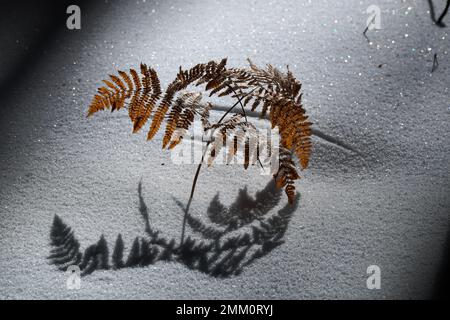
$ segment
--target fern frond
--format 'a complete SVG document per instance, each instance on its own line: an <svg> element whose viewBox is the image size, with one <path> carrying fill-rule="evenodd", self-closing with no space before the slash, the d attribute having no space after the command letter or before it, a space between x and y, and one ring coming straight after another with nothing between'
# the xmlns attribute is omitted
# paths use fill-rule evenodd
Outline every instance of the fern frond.
<svg viewBox="0 0 450 320"><path fill-rule="evenodd" d="M169 118L168 118L164 137L163 138L163 150L170 141L175 130L180 129L187 130L192 122L186 120L191 119L191 112L189 116L180 123L181 127L178 127L178 121L184 108L191 108L192 114L194 114L194 110L198 107L202 97L201 93L191 92L187 92L180 95L180 96L176 101L169 114Z"/></svg>
<svg viewBox="0 0 450 320"><path fill-rule="evenodd" d="M153 68L148 68L150 69L145 70L145 78L147 89L144 88L143 94L145 97L143 100L143 107L140 111L139 116L135 120L133 126L133 133L135 133L141 129L149 119L154 108L162 93L159 79L156 72ZM150 97L149 95L150 91L152 93Z"/></svg>
<svg viewBox="0 0 450 320"><path fill-rule="evenodd" d="M185 108L183 112L180 115L177 121L176 129L172 137L172 141L171 141L169 146L168 149L172 149L181 142L185 134L192 123L193 123L195 115L195 111L191 108Z"/></svg>
<svg viewBox="0 0 450 320"><path fill-rule="evenodd" d="M123 89L126 91L126 98L129 98L133 90L134 89L132 80L131 79L126 72L119 70L118 72L121 77L126 84L127 86L128 87Z"/></svg>
<svg viewBox="0 0 450 320"><path fill-rule="evenodd" d="M209 95L219 97L228 96L239 99L244 115L246 107L253 111L260 109L261 118L268 116L272 129L277 127L280 135L281 165L276 175L277 185L284 188L291 203L295 200L295 190L294 183L299 177L295 168L294 156L298 158L302 170L308 166L312 147L311 138L311 126L302 104L301 84L289 69L284 73L269 64L264 68L259 68L249 60L249 68L226 68L227 59L223 58L220 62L211 61L199 64L187 70L180 69L176 76L163 93L158 76L155 70L142 63L140 67L140 73L133 69L128 72L118 71L118 75L110 75L108 80L103 80L104 86L100 87L89 105L88 116L105 109L118 110L128 105L128 113L133 126L133 132L137 132L151 119L147 140L152 139L157 133L164 121L166 124L162 144L163 148L171 149L180 143L194 121L197 114L200 118L204 131L212 134L214 141L207 145L211 147L206 159L208 166L212 164L220 152L225 147L227 164L234 159L238 151L242 149L245 169L259 160L261 148L270 149L270 143L256 131L254 127L239 115L211 124L210 119L211 104L200 105L201 94L187 93L183 92L189 85L202 86Z"/></svg>
<svg viewBox="0 0 450 320"><path fill-rule="evenodd" d="M273 178L275 178L277 187L281 188L285 187L285 192L288 197L289 203L293 203L295 199L295 190L294 181L300 178L295 168L295 164L292 158L291 152L283 147L280 147L279 154L279 167L278 171Z"/></svg>
<svg viewBox="0 0 450 320"><path fill-rule="evenodd" d="M213 141L207 162L208 166L212 165L213 162L223 147L227 147L229 145L226 155L226 163L229 165L239 150L242 150L244 157L244 168L247 169L250 164L255 164L258 159L258 146L261 142L261 138L256 128L253 124L242 120L242 115L238 114L222 123L213 125L207 130L212 130Z"/></svg>
<svg viewBox="0 0 450 320"><path fill-rule="evenodd" d="M169 117L167 121L167 124L165 134L163 140L163 148L167 147L166 146L170 141L172 137L174 131L176 130L178 121L183 110L183 103L182 98L179 98L175 103L170 113L169 112Z"/></svg>
<svg viewBox="0 0 450 320"><path fill-rule="evenodd" d="M176 78L168 87L161 103L158 107L154 115L150 129L147 136L147 140L151 140L155 135L158 131L171 105L173 99L178 92L184 89L189 85L196 81L204 75L205 69L205 64L198 64L189 70L185 71L180 68L179 72Z"/></svg>
<svg viewBox="0 0 450 320"><path fill-rule="evenodd" d="M206 106L206 108L205 106L200 114L202 126L204 130L205 132L206 130L206 128L210 127L209 116L210 118L210 111L212 107L212 104L208 102Z"/></svg>
<svg viewBox="0 0 450 320"><path fill-rule="evenodd" d="M134 107L133 114L133 118L130 119L133 123L133 133L137 132L146 122L150 116L151 110L148 112L149 107L147 103L150 98L150 94L152 89L151 85L151 81L150 72L146 64L141 63L140 67L140 71L142 76L141 80L142 86L142 90L141 94Z"/></svg>
<svg viewBox="0 0 450 320"><path fill-rule="evenodd" d="M229 164L231 163L237 153L238 150L242 144L242 142L245 138L245 134L243 130L239 130L238 132L233 135L228 148L226 163Z"/></svg>
<svg viewBox="0 0 450 320"><path fill-rule="evenodd" d="M123 92L127 92L127 89L125 85L122 80L118 77L114 75L109 75L109 76L116 86L118 86L119 90Z"/></svg>
<svg viewBox="0 0 450 320"><path fill-rule="evenodd" d="M139 103L141 95L141 89L142 87L141 80L138 74L135 69L130 69L130 73L132 77L135 88L130 102L128 108L128 113L131 121L134 122L137 117L139 113Z"/></svg>
<svg viewBox="0 0 450 320"><path fill-rule="evenodd" d="M216 158L222 148L222 147L226 146L227 140L227 136L234 130L239 128L239 126L242 122L242 115L237 114L232 117L228 119L221 123L217 123L211 126L205 128L205 131L210 131L213 139L211 146L211 150L207 159L208 166L211 166L213 162Z"/></svg>

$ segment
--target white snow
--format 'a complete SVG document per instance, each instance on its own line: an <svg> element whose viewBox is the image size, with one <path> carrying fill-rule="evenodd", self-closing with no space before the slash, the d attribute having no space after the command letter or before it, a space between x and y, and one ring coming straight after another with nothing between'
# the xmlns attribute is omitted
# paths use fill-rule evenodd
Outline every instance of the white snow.
<svg viewBox="0 0 450 320"><path fill-rule="evenodd" d="M431 23L426 1L286 1L203 1L125 2L102 3L85 12L81 31L62 30L57 43L41 56L2 105L0 125L0 298L124 299L206 299L333 298L344 299L428 298L434 283L449 223L450 141L449 85L450 81L449 28L439 28ZM166 85L175 75L179 67L226 57L230 66L243 66L248 56L258 64L270 63L282 68L287 64L303 84L304 104L316 129L354 148L357 154L314 135L314 153L309 167L296 185L301 195L300 205L286 232L285 243L245 269L241 275L217 279L179 264L160 262L145 268L98 271L82 279L81 290L66 290L66 275L48 263L50 226L56 213L72 228L84 249L105 234L111 253L117 233L122 233L127 253L135 236L144 234L138 203L137 187L141 177L152 226L168 237L179 237L183 214L173 198L186 203L196 165L177 166L171 163L169 153L161 150L161 136L148 143L145 132L133 135L125 112L99 114L86 120L87 107L101 80L117 69L136 68L141 61L155 67ZM194 215L203 216L210 201L218 191L224 204L232 203L240 188L247 186L251 195L262 189L269 180L254 168L247 171L225 166L214 166L201 172L192 208ZM366 7L376 3L382 12L382 30L367 32L371 44L362 35L367 18ZM367 290L366 285L366 268L373 264L381 266L382 286L381 290ZM438 70L430 74L434 52L439 56ZM279 208L288 201L283 194Z"/></svg>

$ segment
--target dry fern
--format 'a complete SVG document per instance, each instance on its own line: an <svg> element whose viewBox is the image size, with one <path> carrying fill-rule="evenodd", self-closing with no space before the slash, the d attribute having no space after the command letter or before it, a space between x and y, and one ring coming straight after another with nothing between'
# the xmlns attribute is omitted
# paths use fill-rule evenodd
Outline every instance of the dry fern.
<svg viewBox="0 0 450 320"><path fill-rule="evenodd" d="M279 188L284 188L291 204L295 198L295 187L293 182L299 178L294 159L295 155L298 159L302 170L308 166L312 146L310 138L311 134L311 125L301 103L301 84L288 69L286 75L270 65L263 69L258 67L249 60L250 68L226 68L226 58L219 62L211 61L207 63L199 64L188 70L184 70L180 67L178 74L163 93L155 70L141 63L139 74L134 68L128 72L118 71L118 76L110 75L108 80L103 81L105 85L99 88L89 107L88 116L105 109L118 110L126 107L133 126L133 132L137 132L150 121L150 126L147 136L147 140L152 140L166 121L162 144L163 148L173 149L180 142L197 117L201 121L204 131L209 133L213 139L209 142L197 171L186 211L188 212L198 174L205 157L208 165L212 164L224 146L228 146L226 163L230 163L238 149L244 149L244 169L258 161L262 138L251 123L247 121L245 109L256 110L261 108L261 117L268 116L272 128L278 127L280 137L279 168L274 177ZM201 104L202 94L198 92L186 92L187 86L204 86L204 91L211 96L230 96L237 99L236 103L229 109L217 123L211 124L209 118L210 103ZM225 119L229 112L239 104L242 113ZM270 145L267 141L264 145L267 149Z"/></svg>

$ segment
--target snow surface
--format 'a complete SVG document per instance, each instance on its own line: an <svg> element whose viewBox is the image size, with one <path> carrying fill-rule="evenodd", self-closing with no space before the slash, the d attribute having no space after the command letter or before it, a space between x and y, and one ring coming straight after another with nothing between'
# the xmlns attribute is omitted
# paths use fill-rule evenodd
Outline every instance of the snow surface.
<svg viewBox="0 0 450 320"><path fill-rule="evenodd" d="M36 57L36 62L2 104L0 130L1 142L0 165L0 298L124 299L211 299L288 299L311 298L344 299L427 298L432 291L449 223L450 139L450 80L449 29L436 27L429 19L427 1L233 1L118 1L101 3L83 13L81 31L62 30L50 48ZM285 243L246 268L241 275L218 279L175 263L160 262L145 268L99 271L83 278L80 290L66 290L66 275L48 263L50 227L55 213L73 228L83 250L104 234L111 250L118 232L122 234L127 251L136 235L145 235L138 209L138 183L142 177L144 199L149 209L151 225L168 237L179 237L182 213L173 198L186 203L196 165L173 165L168 152L161 151L161 135L151 142L145 142L145 132L133 136L125 112L113 114L104 113L86 120L87 107L102 78L118 69L136 67L142 61L155 67L166 85L173 78L180 64L185 67L227 56L230 66L243 66L248 56L258 64L270 63L282 68L287 64L303 84L304 104L317 130L353 148L356 153L314 135L314 155L297 188L301 195L300 204L285 235ZM269 180L254 168L246 171L225 166L214 166L201 172L192 211L198 217L204 216L209 203L219 190L223 203L232 204L240 188L247 186L251 195L262 189ZM367 18L366 7L376 3L382 11L382 30L367 32L371 44L362 35ZM366 285L366 267L374 264L381 267L382 286L381 290L367 290ZM434 53L438 54L439 66L435 73L430 73ZM443 1L435 1L437 6L443 6ZM280 207L287 202L283 195Z"/></svg>

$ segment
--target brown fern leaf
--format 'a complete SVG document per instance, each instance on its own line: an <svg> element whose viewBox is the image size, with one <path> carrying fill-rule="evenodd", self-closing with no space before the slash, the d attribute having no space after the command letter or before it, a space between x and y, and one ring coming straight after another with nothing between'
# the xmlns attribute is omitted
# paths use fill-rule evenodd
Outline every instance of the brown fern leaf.
<svg viewBox="0 0 450 320"><path fill-rule="evenodd" d="M212 104L208 102L205 108L204 107L202 111L200 114L202 126L205 131L207 130L205 129L211 126L209 120L210 115L210 111L212 107Z"/></svg>
<svg viewBox="0 0 450 320"><path fill-rule="evenodd" d="M264 149L272 153L270 140L262 137L254 127L239 115L223 119L211 125L209 112L212 106L209 102L204 106L200 105L201 95L181 92L190 85L204 85L204 89L210 96L238 98L245 115L245 107L255 111L260 107L262 119L268 116L272 129L277 126L280 138L280 164L278 172L274 176L278 186L284 188L290 202L294 202L295 194L294 182L299 178L293 157L298 158L302 170L308 166L312 147L311 138L311 126L302 104L301 84L288 68L286 74L269 64L264 68L259 68L249 60L249 68L226 68L227 58L218 62L212 61L196 65L188 70L179 69L177 76L169 85L163 94L156 71L144 64L140 64L140 74L133 69L128 72L118 71L118 76L110 74L109 79L103 81L105 85L99 88L89 105L88 116L104 109L119 110L128 104L128 112L133 125L133 132L137 132L152 118L147 137L148 141L154 137L166 118L166 126L163 138L163 148L173 149L181 141L198 114L205 133L210 133L214 139L211 144L207 160L208 165L212 164L224 147L227 153L226 162L230 163L235 157L238 151L242 149L245 169L259 161L260 153Z"/></svg>
<svg viewBox="0 0 450 320"><path fill-rule="evenodd" d="M289 68L286 74L284 74L269 64L266 69L259 68L249 60L250 68L249 72L250 78L249 83L259 88L249 97L246 97L244 103L247 104L253 99L252 110L255 110L263 102L261 117L264 117L268 112L272 127L278 126L281 138L281 145L289 150L293 150L298 158L303 169L307 167L309 161L312 145L310 140L311 132L311 123L307 121L307 117L301 103L301 84L293 75Z"/></svg>
<svg viewBox="0 0 450 320"><path fill-rule="evenodd" d="M171 112L169 114L169 119L167 120L167 124L165 134L163 140L163 148L167 147L166 146L170 141L172 137L174 131L176 130L178 121L182 112L183 108L183 103L181 99L179 97L172 108Z"/></svg>
<svg viewBox="0 0 450 320"><path fill-rule="evenodd" d="M218 96L219 97L227 96L228 95L233 94L237 96L235 97L238 97L238 93L240 93L249 88L248 87L247 85L235 85L231 80L231 83L226 82L226 88L219 93Z"/></svg>
<svg viewBox="0 0 450 320"><path fill-rule="evenodd" d="M277 172L274 177L278 188L282 188L285 187L285 193L287 194L289 202L292 204L295 198L295 190L294 181L300 178L295 168L295 164L292 158L290 151L280 146L279 153L279 168Z"/></svg>
<svg viewBox="0 0 450 320"><path fill-rule="evenodd" d="M223 64L223 68L220 64L215 71L215 75L211 81L209 81L206 87L206 91L211 89L210 96L217 94L219 98L220 97L225 96L232 94L237 98L244 94L243 91L249 88L247 82L251 79L251 75L244 70L234 68L230 69L226 69L224 64ZM223 63L226 63L227 62L223 60Z"/></svg>
<svg viewBox="0 0 450 320"><path fill-rule="evenodd" d="M295 198L295 187L293 182L289 182L286 186L285 188L285 192L288 198L289 204L293 205Z"/></svg>
<svg viewBox="0 0 450 320"><path fill-rule="evenodd" d="M249 165L250 159L250 144L248 138L247 138L245 142L244 151L244 168L247 169Z"/></svg>
<svg viewBox="0 0 450 320"><path fill-rule="evenodd" d="M210 166L218 155L222 148L228 146L226 157L226 163L230 164L234 158L238 151L242 149L244 157L244 168L247 169L250 164L255 164L258 159L258 149L261 142L261 138L256 128L253 124L242 120L242 115L238 114L222 123L213 125L207 130L212 130L212 135L214 139L212 144L211 151L207 160L208 166Z"/></svg>
<svg viewBox="0 0 450 320"><path fill-rule="evenodd" d="M150 75L152 90L153 93L152 94L151 100L153 100L156 102L159 98L162 92L159 78L158 77L157 72L152 68L150 68L149 71L150 71Z"/></svg>
<svg viewBox="0 0 450 320"><path fill-rule="evenodd" d="M174 133L168 149L172 149L181 142L185 134L192 123L193 123L195 115L194 110L191 108L186 108L180 115L177 122L177 128Z"/></svg>
<svg viewBox="0 0 450 320"><path fill-rule="evenodd" d="M189 108L196 109L198 106L202 97L201 93L193 92L187 92L180 95L180 96L176 101L169 114L169 117L167 121L165 133L163 139L163 150L167 146L171 139L174 132L177 128L177 123L183 108ZM186 127L180 128L187 130L190 124ZM188 123L183 123L184 126Z"/></svg>
<svg viewBox="0 0 450 320"><path fill-rule="evenodd" d="M90 104L88 111L87 117L88 117L99 111L103 110L109 107L109 103L107 99L103 96L99 94L96 94L93 98Z"/></svg>
<svg viewBox="0 0 450 320"><path fill-rule="evenodd" d="M145 95L146 93L146 98L143 99L144 107L141 111L136 119L135 118L133 129L133 133L137 132L143 127L150 117L153 110L162 93L159 79L156 72L153 68L149 68L146 72L147 85L149 86L149 91L144 90ZM150 91L153 93L149 96Z"/></svg>
<svg viewBox="0 0 450 320"><path fill-rule="evenodd" d="M209 114L208 105L205 107L201 106L200 103L202 96L200 93L188 92L183 95L181 98L176 100L180 100L180 106L183 111L179 116L173 115L177 118L176 123L175 130L171 135L170 143L167 149L172 149L181 142L184 136L189 128L193 122L196 114L204 115L205 113Z"/></svg>
<svg viewBox="0 0 450 320"><path fill-rule="evenodd" d="M129 98L131 95L134 88L133 83L133 82L127 73L123 71L119 70L118 72L122 79L123 79L127 86L126 93L126 98Z"/></svg>
<svg viewBox="0 0 450 320"><path fill-rule="evenodd" d="M211 131L211 137L213 138L213 142L211 144L211 150L208 158L207 159L207 163L210 167L223 147L226 146L227 140L228 135L242 124L241 120L243 115L237 114L221 123L217 123L209 127L207 127L205 131Z"/></svg>
<svg viewBox="0 0 450 320"><path fill-rule="evenodd" d="M160 94L159 81L157 78L156 73L153 69L148 69L146 65L141 64L142 81L139 75L134 69L130 69L129 74L123 71L118 71L119 76L113 75L109 76L111 80L103 80L106 86L100 87L97 94L92 101L88 113L88 117L98 111L111 108L112 111L120 109L125 106L125 102L131 98L128 105L130 119L134 122L140 117L145 116L146 112L149 108L147 103L150 98L154 105ZM149 98L149 94L153 88L154 94Z"/></svg>
<svg viewBox="0 0 450 320"><path fill-rule="evenodd" d="M118 77L114 75L110 75L111 79L118 88L118 92L117 90L116 93L118 96L118 102L115 106L117 111L118 110L124 106L124 104L125 100L129 97L130 93L130 91L124 83L121 78ZM120 71L118 71L119 73L120 75Z"/></svg>
<svg viewBox="0 0 450 320"><path fill-rule="evenodd" d="M154 115L151 125L150 129L147 136L147 140L151 140L155 135L159 129L164 118L166 114L170 107L172 100L179 89L180 85L178 80L176 80L168 86L168 87L161 103L158 107Z"/></svg>
<svg viewBox="0 0 450 320"><path fill-rule="evenodd" d="M210 62L205 66L205 73L196 84L197 86L206 82L205 90L207 91L211 90L209 95L211 96L216 95L221 97L233 94L233 97L238 98L246 94L242 91L249 88L247 81L251 80L251 76L246 70L234 68L228 70L226 67L227 58L223 58L220 63Z"/></svg>
<svg viewBox="0 0 450 320"><path fill-rule="evenodd" d="M135 88L135 90L133 93L131 100L129 104L128 109L129 116L131 121L134 122L137 117L139 113L139 106L138 104L140 99L141 91L142 86L140 78L138 74L135 69L130 69L130 73L132 77Z"/></svg>
<svg viewBox="0 0 450 320"><path fill-rule="evenodd" d="M150 116L151 109L149 113L149 107L147 104L150 98L150 94L152 90L151 84L151 80L150 71L146 64L140 63L140 71L142 76L141 80L142 86L142 90L141 94L134 107L133 114L135 116L131 119L133 123L133 133L137 132L146 122Z"/></svg>
<svg viewBox="0 0 450 320"><path fill-rule="evenodd" d="M159 129L163 120L171 105L173 99L178 91L185 89L189 85L200 79L201 77L205 75L206 65L204 64L198 64L189 70L183 71L181 66L176 78L168 87L161 103L158 107L154 115L150 129L147 136L147 141L153 138Z"/></svg>
<svg viewBox="0 0 450 320"><path fill-rule="evenodd" d="M304 139L305 141L298 144L295 150L296 153L298 158L299 158L302 169L306 169L309 163L310 156L312 148L312 143L310 140L309 136L305 136Z"/></svg>
<svg viewBox="0 0 450 320"><path fill-rule="evenodd" d="M215 85L214 89L211 90L209 95L210 97L214 95L220 91L229 88L227 87L233 83L224 76L222 78L219 77L214 80L215 81L217 82L212 85Z"/></svg>
<svg viewBox="0 0 450 320"><path fill-rule="evenodd" d="M294 103L287 106L286 112L282 112L278 118L275 121L279 127L281 139L281 144L286 148L290 150L294 150L300 162L302 169L306 168L308 164L312 145L310 140L311 132L311 123L306 119L308 119L300 105Z"/></svg>
<svg viewBox="0 0 450 320"><path fill-rule="evenodd" d="M127 92L127 89L125 85L122 80L118 77L114 75L109 75L109 76L114 83L114 84L118 86L121 91L126 92Z"/></svg>
<svg viewBox="0 0 450 320"><path fill-rule="evenodd" d="M179 73L177 74L177 78L180 82L184 83L189 82L189 84L196 80L200 78L205 74L205 69L206 71L207 64L197 64L192 68L188 70L183 71L181 67L180 66Z"/></svg>
<svg viewBox="0 0 450 320"><path fill-rule="evenodd" d="M228 150L227 157L227 163L230 164L237 154L239 150L243 150L243 146L248 134L246 129L244 126L240 126L233 134L233 136L231 140L232 144L230 143Z"/></svg>
<svg viewBox="0 0 450 320"><path fill-rule="evenodd" d="M98 94L96 94L90 104L88 112L88 117L99 111L111 108L112 111L119 109L124 105L124 92L108 80L102 80L106 84L106 88L105 86L98 88Z"/></svg>
<svg viewBox="0 0 450 320"><path fill-rule="evenodd" d="M111 103L111 111L118 110L123 106L124 99L123 98L123 91L122 91L112 83L108 80L103 80L103 82L107 85L109 92L109 100Z"/></svg>
<svg viewBox="0 0 450 320"><path fill-rule="evenodd" d="M302 169L305 169L308 165L312 147L312 143L310 137L312 133L311 128L311 122L307 121L308 117L302 113L297 115L296 119L297 127L293 129L294 133L293 144L295 144L294 149L297 156L300 162Z"/></svg>
<svg viewBox="0 0 450 320"><path fill-rule="evenodd" d="M226 78L227 75L225 71L226 69L225 67L227 62L227 58L223 58L220 63L216 65L215 66L211 73L206 75L206 79L209 80L206 85L205 90L208 91L215 88L221 84Z"/></svg>
<svg viewBox="0 0 450 320"><path fill-rule="evenodd" d="M195 86L198 86L203 84L207 82L212 79L213 76L214 78L215 71L217 67L218 64L214 61L209 61L209 62L203 65L203 74L195 84Z"/></svg>
<svg viewBox="0 0 450 320"><path fill-rule="evenodd" d="M221 131L217 131L211 144L210 148L211 150L207 159L207 163L208 167L212 165L214 161L217 157L222 149L226 144L226 135L222 134L222 132Z"/></svg>

